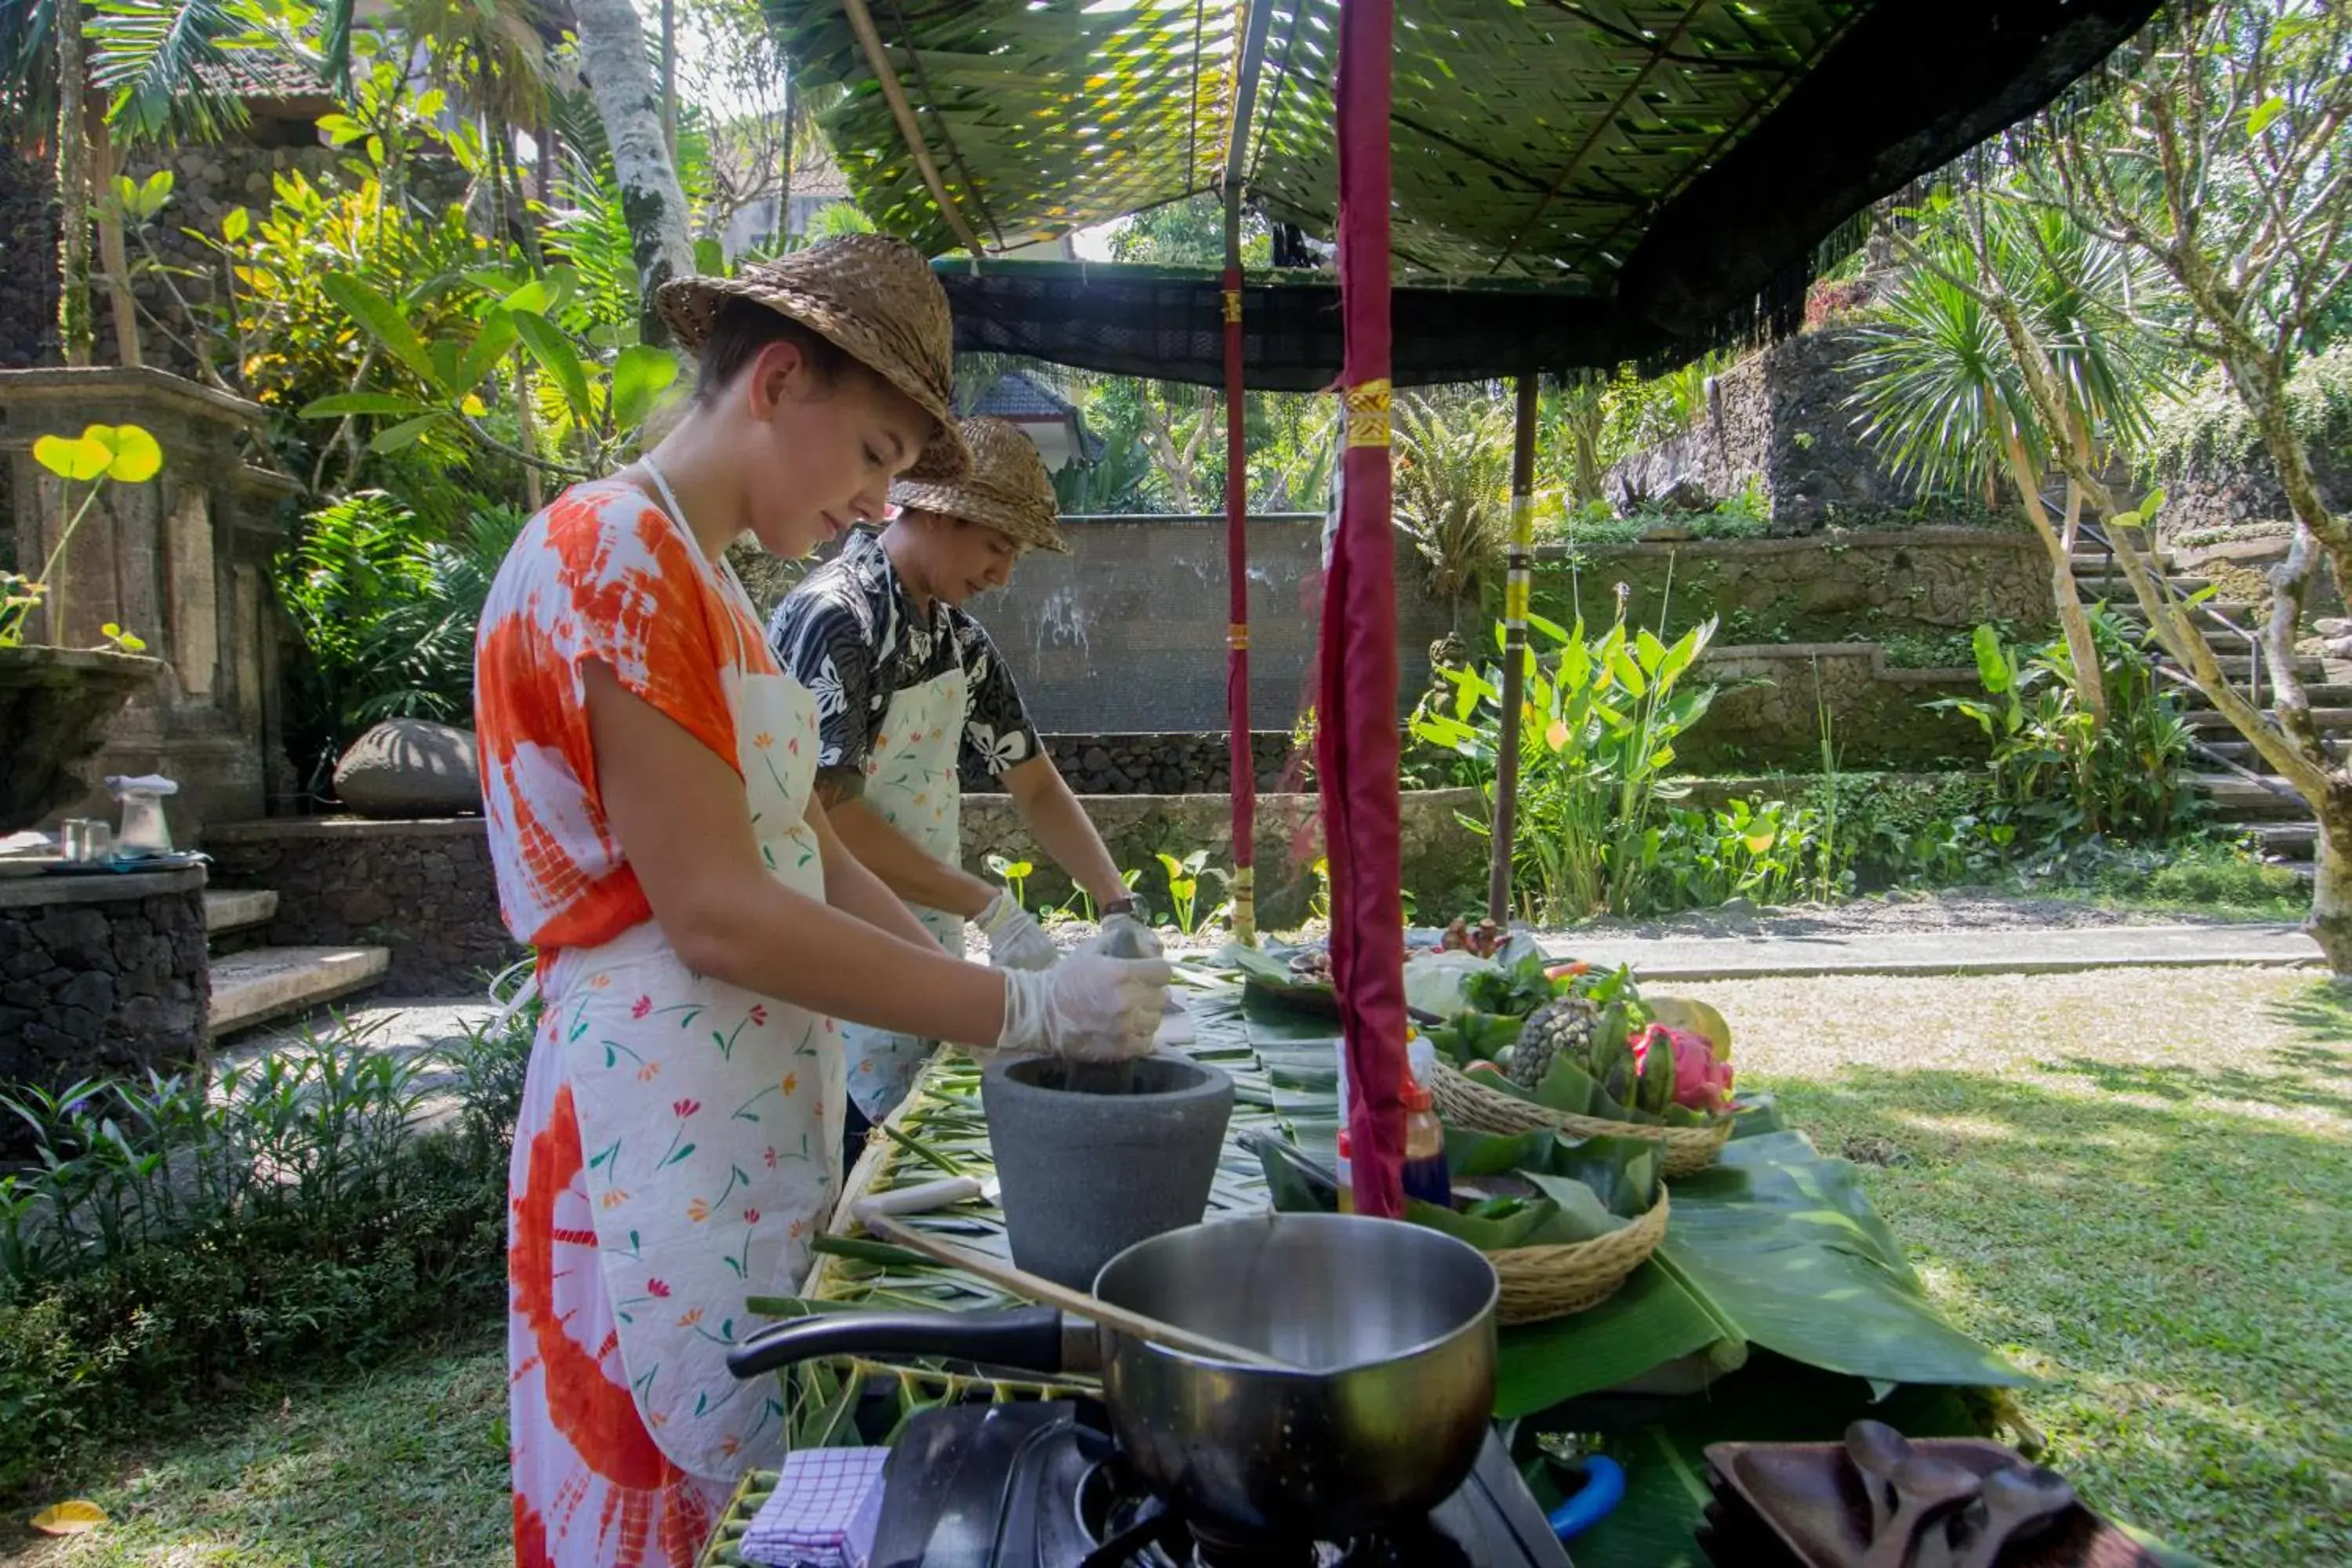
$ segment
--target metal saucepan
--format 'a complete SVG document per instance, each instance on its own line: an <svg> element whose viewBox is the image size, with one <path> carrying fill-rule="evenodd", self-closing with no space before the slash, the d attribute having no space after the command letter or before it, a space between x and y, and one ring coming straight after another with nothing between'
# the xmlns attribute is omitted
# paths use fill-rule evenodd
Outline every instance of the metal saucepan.
<svg viewBox="0 0 2352 1568"><path fill-rule="evenodd" d="M1457 1489L1475 1466L1489 1426L1496 1378L1497 1278L1476 1249L1432 1229L1352 1215L1283 1214L1194 1225L1136 1244L1106 1264L1093 1285L1097 1299L1275 1356L1288 1366L1269 1370L1210 1361L1041 1309L979 1312L853 1312L795 1319L759 1331L730 1353L729 1369L744 1379L803 1360L838 1354L937 1356L1040 1373L1100 1370L1114 1435L1139 1477L1205 1526L1230 1537L1342 1540L1429 1511Z"/></svg>

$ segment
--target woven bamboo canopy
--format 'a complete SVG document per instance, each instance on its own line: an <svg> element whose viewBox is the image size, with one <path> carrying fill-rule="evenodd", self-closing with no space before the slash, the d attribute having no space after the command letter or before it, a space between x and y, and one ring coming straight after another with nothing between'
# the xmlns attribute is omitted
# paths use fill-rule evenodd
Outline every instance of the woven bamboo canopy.
<svg viewBox="0 0 2352 1568"><path fill-rule="evenodd" d="M2045 104L2147 20L2158 0L1996 0L1943 7L1875 0L1398 0L1393 57L1391 237L1400 384L1640 361L1661 366L1788 322L1825 253L1855 242L1855 214ZM1265 216L1328 237L1337 205L1333 74L1339 0L764 0L803 80L850 89L824 126L861 205L879 226L941 253L986 257L1222 187L1229 168ZM1129 291L1099 312L1117 321L1147 282L1159 317L1216 321L1216 273L1118 281L1016 262L984 265L950 284L970 342L1106 371L1219 381L1214 341L1200 354L1139 353L1069 325L1071 301L1102 287ZM1337 305L1330 281L1269 273L1255 279L1248 384L1272 390L1327 384L1337 367ZM1467 324L1486 344L1475 356L1432 341Z"/></svg>
<svg viewBox="0 0 2352 1568"><path fill-rule="evenodd" d="M1236 937L1254 932L1242 400L1244 390L1338 386L1345 412L1342 501L1324 574L1317 760L1332 888L1331 961L1347 1063L1357 1206L1365 1214L1401 1215L1404 1067L1390 413L1394 384L1516 375L1519 391L1491 901L1506 913L1529 576L1535 374L1636 360L1659 367L1792 324L1815 267L1858 238L1856 214L2048 103L2147 21L2161 0L1991 0L1932 6L1910 0L763 0L803 79L849 89L824 126L862 207L879 226L941 253L960 343L1111 372L1223 384L1227 417L1228 642ZM992 257L1212 190L1225 203L1225 266L1217 273L1052 266ZM1339 242L1337 277L1244 276L1239 242L1242 202Z"/></svg>

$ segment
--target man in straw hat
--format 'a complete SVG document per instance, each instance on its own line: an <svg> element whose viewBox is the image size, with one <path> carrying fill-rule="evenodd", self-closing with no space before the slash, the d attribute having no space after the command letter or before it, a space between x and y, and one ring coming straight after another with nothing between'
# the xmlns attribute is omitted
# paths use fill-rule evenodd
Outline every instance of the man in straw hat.
<svg viewBox="0 0 2352 1568"><path fill-rule="evenodd" d="M509 1215L510 1445L517 1562L533 1568L690 1567L740 1474L782 1459L784 1411L772 1392L731 1377L726 1356L747 1330L746 1296L794 1294L837 1193L847 1061L836 1018L1003 1051L1117 1060L1149 1051L1165 994L1166 965L1085 956L1040 973L994 970L952 959L838 840L815 796L819 703L778 666L724 550L746 531L777 555L800 556L884 510L894 476L959 479L970 455L948 412L951 346L945 297L919 254L900 241L856 236L728 278L669 283L659 302L701 372L692 405L658 445L618 475L572 487L525 526L497 576L479 623L476 704L489 842L509 929L540 951L534 984L543 1006L517 1122Z"/></svg>
<svg viewBox="0 0 2352 1568"><path fill-rule="evenodd" d="M1067 552L1046 468L1030 438L1006 421L972 417L959 426L974 463L961 479L904 479L890 492L898 515L880 532L855 531L834 560L813 572L779 605L769 632L781 662L818 697L821 750L817 787L835 827L856 855L910 906L950 952L961 952L966 920L987 936L992 963L1013 968L1050 967L1058 956L1053 942L1010 895L961 868L959 762L967 758L1002 781L1035 839L1104 911L1104 943L1129 956L1158 956L1160 948L1097 830L1043 750L1006 664L965 605L1004 581L1029 549ZM914 1037L858 1029L851 1034L851 1098L863 1116L877 1121L902 1099L932 1045Z"/></svg>

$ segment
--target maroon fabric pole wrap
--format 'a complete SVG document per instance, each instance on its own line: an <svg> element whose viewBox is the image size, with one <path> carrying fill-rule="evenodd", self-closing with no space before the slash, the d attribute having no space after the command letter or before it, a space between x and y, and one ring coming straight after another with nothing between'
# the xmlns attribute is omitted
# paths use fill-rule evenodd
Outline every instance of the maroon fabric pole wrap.
<svg viewBox="0 0 2352 1568"><path fill-rule="evenodd" d="M1254 864L1255 776L1249 692L1249 636L1242 301L1242 272L1230 255L1223 279L1224 353L1227 452L1225 510L1229 606L1227 701L1231 731L1229 773L1232 800L1233 852L1236 874L1233 890L1235 936L1246 943L1255 943ZM1229 235L1228 250L1234 248L1238 235ZM1236 221L1228 214L1229 231Z"/></svg>
<svg viewBox="0 0 2352 1568"><path fill-rule="evenodd" d="M1326 575L1320 650L1318 764L1332 894L1331 960L1347 1053L1353 1198L1360 1213L1401 1216L1406 1021L1402 990L1402 928L1398 831L1399 745L1393 553L1391 528L1390 113L1392 0L1345 0L1340 8L1336 98L1339 146L1339 265L1344 342L1345 437L1341 514Z"/></svg>

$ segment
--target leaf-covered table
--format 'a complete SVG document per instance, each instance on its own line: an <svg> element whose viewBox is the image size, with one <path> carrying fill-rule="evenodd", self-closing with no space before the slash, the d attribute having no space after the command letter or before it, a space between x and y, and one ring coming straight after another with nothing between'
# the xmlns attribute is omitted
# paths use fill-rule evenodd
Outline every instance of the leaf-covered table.
<svg viewBox="0 0 2352 1568"><path fill-rule="evenodd" d="M1857 1415L1874 1414L1919 1436L1984 1430L1989 1392L2027 1381L2017 1370L1952 1326L1934 1307L1846 1162L1823 1158L1767 1103L1747 1114L1715 1169L1675 1182L1672 1220L1659 1252L1611 1300L1583 1313L1503 1331L1496 1415L1513 1426L1539 1497L1550 1501L1550 1478L1532 1442L1538 1429L1593 1434L1627 1467L1628 1497L1616 1513L1575 1545L1580 1568L1700 1563L1689 1532L1706 1501L1699 1452L1711 1440L1835 1437ZM945 1174L986 1175L992 1168L975 1065L943 1051L859 1161L799 1297L751 1303L768 1316L896 1308L971 1310L1012 1304L998 1289L914 1253L863 1238L850 1215L857 1197ZM1190 1054L1224 1068L1237 1084L1232 1130L1209 1204L1212 1214L1258 1212L1272 1201L1259 1162L1241 1140L1248 1131L1273 1128L1327 1166L1333 1161L1338 1130L1336 1026L1328 1019L1243 1006L1239 990L1219 988L1187 999L1200 1035ZM908 1415L953 1399L1054 1397L1089 1391L1084 1379L987 1380L936 1363L909 1369L858 1361L806 1365L787 1380L794 1446L887 1441ZM982 1252L1009 1256L1002 1212L977 1200L903 1221ZM732 1562L723 1530L709 1562Z"/></svg>

